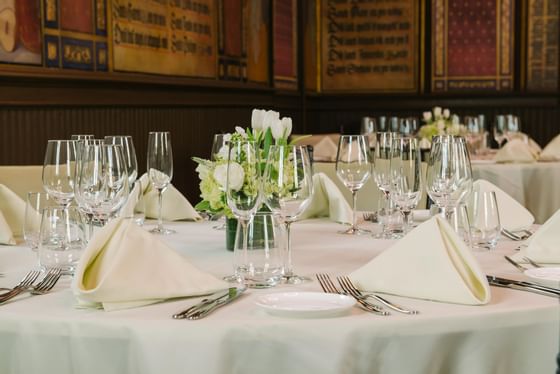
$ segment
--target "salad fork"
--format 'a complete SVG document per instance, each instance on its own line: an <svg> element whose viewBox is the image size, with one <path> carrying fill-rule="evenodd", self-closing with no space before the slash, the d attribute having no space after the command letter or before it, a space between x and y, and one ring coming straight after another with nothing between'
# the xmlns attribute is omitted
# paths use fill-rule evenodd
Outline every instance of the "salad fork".
<svg viewBox="0 0 560 374"><path fill-rule="evenodd" d="M350 277L345 276L341 276L336 278L343 289L343 290L347 292L353 296L363 298L372 298L390 308L401 313L408 314L418 314L419 312L415 310L406 309L391 302L382 297L375 294L368 294L364 295L360 290L356 288L349 278Z"/></svg>
<svg viewBox="0 0 560 374"><path fill-rule="evenodd" d="M0 295L0 304L10 299L27 290L28 287L32 286L33 282L37 279L41 272L37 270L33 270L28 273L22 280L19 284L9 291L5 293Z"/></svg>
<svg viewBox="0 0 560 374"><path fill-rule="evenodd" d="M367 302L362 298L351 295L339 290L335 285L330 278L328 274L315 274L318 280L321 287L325 293L332 293L350 296L354 298L364 309L368 311L376 314L385 316L390 314L390 313L375 305Z"/></svg>
<svg viewBox="0 0 560 374"><path fill-rule="evenodd" d="M36 285L29 288L28 291L33 295L41 295L45 294L51 290L55 285L58 281L62 275L62 269L58 268L53 268L48 271L46 276Z"/></svg>

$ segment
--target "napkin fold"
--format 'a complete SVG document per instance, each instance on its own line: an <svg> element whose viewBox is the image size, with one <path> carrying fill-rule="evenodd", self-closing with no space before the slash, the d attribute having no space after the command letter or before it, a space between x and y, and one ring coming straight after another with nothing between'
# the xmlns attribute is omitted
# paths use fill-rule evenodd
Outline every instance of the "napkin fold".
<svg viewBox="0 0 560 374"><path fill-rule="evenodd" d="M313 181L314 191L308 206L301 215L300 219L320 217L329 217L331 220L342 223L352 223L352 210L341 191L331 179L324 173L318 173L313 176Z"/></svg>
<svg viewBox="0 0 560 374"><path fill-rule="evenodd" d="M531 163L536 161L538 154L524 141L520 139L512 139L505 144L495 155L495 161L499 163Z"/></svg>
<svg viewBox="0 0 560 374"><path fill-rule="evenodd" d="M92 237L79 262L72 287L75 295L82 306L101 307L108 311L147 305L175 297L198 296L212 293L230 287L227 283L195 267L185 258L162 242L157 237L142 229L129 219L118 218L110 222Z"/></svg>
<svg viewBox="0 0 560 374"><path fill-rule="evenodd" d="M485 192L494 190L496 197L501 227L511 231L515 231L529 228L534 223L535 219L532 213L529 211L521 204L500 188L488 181L480 179L473 182L473 191Z"/></svg>
<svg viewBox="0 0 560 374"><path fill-rule="evenodd" d="M335 161L337 153L338 146L339 134L320 134L318 135L307 136L296 142L299 145L313 145L313 161ZM291 135L295 138L297 138L297 135Z"/></svg>
<svg viewBox="0 0 560 374"><path fill-rule="evenodd" d="M404 296L452 303L472 305L480 305L488 303L490 299L490 288L485 275L480 268L468 247L447 222L440 217L436 216L418 226L394 245L351 274L350 278L360 290L379 292Z"/></svg>
<svg viewBox="0 0 560 374"><path fill-rule="evenodd" d="M539 157L539 160L544 161L560 161L560 135L558 135L550 141L545 147L542 151Z"/></svg>
<svg viewBox="0 0 560 374"><path fill-rule="evenodd" d="M22 231L25 212L25 202L19 196L4 185L0 183L0 244L16 245L16 242L14 236L22 236Z"/></svg>
<svg viewBox="0 0 560 374"><path fill-rule="evenodd" d="M522 257L528 257L538 263L560 264L560 209L555 214L546 221L529 239L527 247L522 247L519 252L512 256L514 260L521 262L526 262Z"/></svg>
<svg viewBox="0 0 560 374"><path fill-rule="evenodd" d="M126 217L131 215L135 209L140 212L144 212L147 218L158 219L158 196L157 191L150 182L147 174L143 174L139 180L132 189L129 195L129 199L121 211L121 216ZM203 219L189 202L173 185L169 185L163 194L162 211L163 219L168 221L187 220L192 220L197 221ZM144 204L137 204L142 197L144 200Z"/></svg>

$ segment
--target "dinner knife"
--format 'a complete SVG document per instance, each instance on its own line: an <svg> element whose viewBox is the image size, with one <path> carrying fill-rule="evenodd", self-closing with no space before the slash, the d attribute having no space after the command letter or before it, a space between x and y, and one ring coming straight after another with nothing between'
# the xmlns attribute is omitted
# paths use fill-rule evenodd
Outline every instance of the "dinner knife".
<svg viewBox="0 0 560 374"><path fill-rule="evenodd" d="M205 299L199 303L187 309L177 313L172 316L175 319L199 319L205 316L217 308L226 304L238 298L247 288L242 288L232 287L225 291L215 294L216 296L211 298Z"/></svg>
<svg viewBox="0 0 560 374"><path fill-rule="evenodd" d="M537 284L528 282L512 280L488 275L487 278L488 282L492 285L526 291L533 292L543 295L556 297L560 297L560 290L550 287L544 286Z"/></svg>

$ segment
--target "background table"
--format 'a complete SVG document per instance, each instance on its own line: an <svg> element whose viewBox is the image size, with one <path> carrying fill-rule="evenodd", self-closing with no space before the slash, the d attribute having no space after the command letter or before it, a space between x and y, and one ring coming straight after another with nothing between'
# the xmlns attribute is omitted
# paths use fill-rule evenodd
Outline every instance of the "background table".
<svg viewBox="0 0 560 374"><path fill-rule="evenodd" d="M284 318L269 315L254 304L258 296L271 292L320 290L317 282L296 286L281 286L267 290L250 290L238 300L199 321L173 320L171 315L201 299L182 299L135 309L111 312L75 308L75 300L66 281L58 284L52 294L28 297L0 306L0 373L143 373L455 373L500 374L553 373L558 349L560 307L557 299L530 293L492 287L492 301L486 306L464 306L389 296L392 301L422 311L419 315L411 316L395 313L387 317L376 316L355 308L347 315L336 318L312 319ZM294 262L296 273L312 276L316 273L348 274L391 245L391 241L375 240L368 236L350 237L337 234L340 225L322 220L310 220L293 224ZM179 232L163 239L175 249L189 256L196 265L219 276L231 273L232 253L224 249L224 232L211 229L215 222L168 224ZM0 246L0 272L6 273L6 278L0 278L0 287L14 285L36 262L35 255L28 248ZM511 254L517 242L503 241L496 251L476 254L485 272L518 279L523 276L502 258L502 254ZM147 282L152 275L146 274Z"/></svg>

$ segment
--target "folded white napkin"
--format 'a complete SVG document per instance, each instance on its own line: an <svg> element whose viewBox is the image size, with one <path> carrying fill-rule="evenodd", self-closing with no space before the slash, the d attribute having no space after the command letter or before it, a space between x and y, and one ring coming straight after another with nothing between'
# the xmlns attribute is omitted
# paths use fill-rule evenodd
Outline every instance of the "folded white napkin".
<svg viewBox="0 0 560 374"><path fill-rule="evenodd" d="M122 217L130 216L135 209L141 212L145 212L146 218L158 218L158 197L157 190L152 187L147 174L144 174L131 190L128 201L120 212ZM162 213L163 219L168 221L185 220L201 220L202 218L189 202L173 185L169 185L163 194ZM137 205L140 198L139 189L142 188L143 194L144 204Z"/></svg>
<svg viewBox="0 0 560 374"><path fill-rule="evenodd" d="M545 147L541 153L539 157L539 160L546 161L559 161L560 159L560 135L558 135L550 141Z"/></svg>
<svg viewBox="0 0 560 374"><path fill-rule="evenodd" d="M23 226L25 211L25 202L16 194L4 185L0 184L0 244L16 245L15 236L21 236Z"/></svg>
<svg viewBox="0 0 560 374"><path fill-rule="evenodd" d="M383 252L368 263L350 275L351 279L360 290L380 292L416 298L461 304L476 305L487 304L490 299L490 289L486 278L468 247L445 220L437 216L420 225L390 248Z"/></svg>
<svg viewBox="0 0 560 374"><path fill-rule="evenodd" d="M536 162L537 157L537 153L526 143L520 139L512 139L505 144L495 155L495 161L501 163L527 163Z"/></svg>
<svg viewBox="0 0 560 374"><path fill-rule="evenodd" d="M516 261L525 262L524 257L528 257L536 262L544 263L559 264L560 262L560 209L555 214L546 221L530 238L527 247L522 247L519 252L512 256Z"/></svg>
<svg viewBox="0 0 560 374"><path fill-rule="evenodd" d="M101 306L107 311L152 304L171 298L209 294L230 287L227 283L195 267L185 258L162 242L157 237L139 227L130 219L118 218L106 225L93 236L83 254L76 270L73 291L82 306Z"/></svg>
<svg viewBox="0 0 560 374"><path fill-rule="evenodd" d="M507 230L514 231L529 228L534 223L535 219L531 212L529 212L526 208L504 191L495 185L483 179L479 179L473 183L473 192L476 191L484 192L489 191L494 191L496 196L500 221L501 226Z"/></svg>
<svg viewBox="0 0 560 374"><path fill-rule="evenodd" d="M320 134L318 135L306 136L301 140L296 143L299 145L313 145L313 161L335 161L337 153L338 145L339 134ZM293 135L293 137L297 138L297 135Z"/></svg>
<svg viewBox="0 0 560 374"><path fill-rule="evenodd" d="M318 173L313 176L313 182L314 190L309 205L301 215L300 219L328 216L333 221L344 223L352 223L352 210L341 191L331 179L325 173Z"/></svg>

